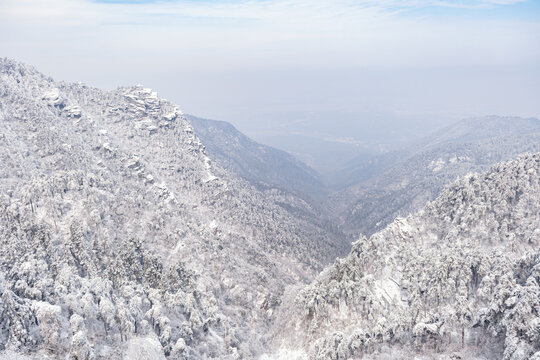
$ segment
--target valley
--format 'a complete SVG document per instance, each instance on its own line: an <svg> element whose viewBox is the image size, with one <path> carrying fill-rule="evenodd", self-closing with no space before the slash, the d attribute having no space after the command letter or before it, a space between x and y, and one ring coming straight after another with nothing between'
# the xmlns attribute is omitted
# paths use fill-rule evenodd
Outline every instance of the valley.
<svg viewBox="0 0 540 360"><path fill-rule="evenodd" d="M162 98L153 90L138 85L105 91L80 83L57 82L27 64L4 58L0 60L0 359L310 359L410 358L419 353L441 359L466 358L537 359L540 355L539 309L540 175L540 120L532 118L490 116L463 120L393 152L354 159L330 177L331 181L286 152L255 142L228 123L185 115L178 106Z"/></svg>

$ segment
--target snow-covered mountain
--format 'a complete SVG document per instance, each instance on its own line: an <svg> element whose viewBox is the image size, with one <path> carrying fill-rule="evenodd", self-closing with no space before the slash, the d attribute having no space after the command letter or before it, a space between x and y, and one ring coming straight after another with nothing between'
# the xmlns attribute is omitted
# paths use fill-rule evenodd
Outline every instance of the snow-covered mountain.
<svg viewBox="0 0 540 360"><path fill-rule="evenodd" d="M306 195L315 198L323 198L328 190L322 183L317 172L284 151L273 148L256 142L237 130L233 125L227 122L204 119L191 115L185 115L193 127L196 135L201 139L209 156L223 166L235 172L259 188L264 189L277 187L301 196Z"/></svg>
<svg viewBox="0 0 540 360"><path fill-rule="evenodd" d="M487 173L467 175L443 191L440 196L417 213L406 218L398 218L384 229L369 238L362 237L354 243L351 253L323 271L314 282L297 293L290 293L280 312L281 319L272 335L276 351L266 359L322 359L510 359L515 360L540 359L540 153L520 156L515 160L493 166Z"/></svg>
<svg viewBox="0 0 540 360"><path fill-rule="evenodd" d="M0 359L293 359L418 358L540 360L540 154L529 154L493 167L487 173L464 176L416 214L392 220L394 215L422 206L453 178L528 150L539 151L538 119L487 118L464 122L411 147L405 154L392 153L375 165L372 179L334 196L330 212L352 208L351 217L360 214L357 201L364 196L372 202L362 202L382 223L394 221L368 239L361 236L347 256L316 274L351 249L342 234L322 219L321 210L299 195L302 186L318 192L318 179L311 171L284 154L256 144L226 124L197 119L195 127L174 104L158 97L153 90L137 86L104 91L83 85L56 82L27 65L0 58ZM287 171L269 176L268 162ZM353 221L349 229L359 229Z"/></svg>
<svg viewBox="0 0 540 360"><path fill-rule="evenodd" d="M368 235L383 228L398 216L404 216L423 207L427 202L433 200L446 185L469 172L485 171L495 163L510 159L522 153L540 151L540 120L533 118L526 118L489 116L480 118L467 119L445 128L428 137L414 143L403 150L380 155L370 159L363 157L350 163L348 168L337 174L336 178L344 179L350 186L329 196L328 205L345 232L352 234L362 233Z"/></svg>
<svg viewBox="0 0 540 360"><path fill-rule="evenodd" d="M350 249L339 234L309 215L310 204L288 192L273 189L262 192L210 159L191 124L174 104L159 98L154 91L140 86L104 91L81 84L58 83L29 66L7 59L0 59L0 351L6 357L27 355L36 358L117 359L199 359L227 359L250 358L264 347L261 336L272 321L285 287L309 281L319 269Z"/></svg>

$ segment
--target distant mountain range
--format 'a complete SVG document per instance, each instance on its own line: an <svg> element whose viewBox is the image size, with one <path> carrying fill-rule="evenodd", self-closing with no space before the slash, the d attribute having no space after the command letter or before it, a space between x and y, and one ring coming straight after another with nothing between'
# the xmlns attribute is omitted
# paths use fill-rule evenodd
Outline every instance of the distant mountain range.
<svg viewBox="0 0 540 360"><path fill-rule="evenodd" d="M363 157L349 163L348 168L335 175L336 181L349 186L330 195L327 204L331 214L335 214L344 231L353 234L361 233L369 235L381 229L398 216L404 216L424 206L426 202L433 200L445 186L459 177L471 172L483 171L495 163L512 158L521 153L540 151L540 120L533 118L524 118L489 116L480 118L466 119L445 128L428 137L414 143L400 151L393 152L367 159Z"/></svg>
<svg viewBox="0 0 540 360"><path fill-rule="evenodd" d="M402 162L415 153L431 148L455 144L476 143L482 140L525 135L538 132L540 127L540 120L533 118L505 117L496 116L485 116L485 117L465 119L444 128L428 136L413 142L401 150L370 157L362 155L348 162L346 166L340 171L335 173L332 186L342 188L357 184L378 175L398 163Z"/></svg>

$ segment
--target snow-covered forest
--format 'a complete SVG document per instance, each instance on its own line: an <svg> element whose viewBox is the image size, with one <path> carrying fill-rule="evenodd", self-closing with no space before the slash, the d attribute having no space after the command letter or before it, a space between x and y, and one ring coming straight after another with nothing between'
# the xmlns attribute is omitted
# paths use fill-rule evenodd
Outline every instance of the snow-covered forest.
<svg viewBox="0 0 540 360"><path fill-rule="evenodd" d="M282 307L282 314L275 330L277 342L285 359L299 353L297 349L304 349L304 356L309 359L408 358L421 354L426 358L463 359L502 359L523 360L540 359L540 153L520 156L515 160L497 165L485 173L467 175L449 187L433 202L417 213L404 218L398 218L383 230L368 238L362 236L354 243L350 254L323 271L314 282L289 299L289 305Z"/></svg>
<svg viewBox="0 0 540 360"><path fill-rule="evenodd" d="M79 84L56 83L29 66L4 58L0 63L0 189L0 266L0 349L56 358L68 355L78 359L144 358L146 352L172 358L250 358L262 349L260 339L280 302L280 296L287 285L305 282L336 256L345 254L349 247L338 232L314 214L309 204L291 194L272 189L263 193L210 160L190 124L176 106L158 97L154 91L141 87L122 88L106 92Z"/></svg>
<svg viewBox="0 0 540 360"><path fill-rule="evenodd" d="M540 359L540 154L522 151L538 151L537 119L529 119L507 130L504 118L486 120L491 124L500 123L491 135L470 138L463 124L399 154L390 154L387 164L380 160L370 182L357 184L330 195L314 171L284 152L257 144L226 124L193 118L196 126L176 106L142 85L105 91L79 83L57 82L27 65L8 59L0 59L0 359L361 359L428 358L453 359ZM361 226L372 236L357 236L351 248L349 238Z"/></svg>

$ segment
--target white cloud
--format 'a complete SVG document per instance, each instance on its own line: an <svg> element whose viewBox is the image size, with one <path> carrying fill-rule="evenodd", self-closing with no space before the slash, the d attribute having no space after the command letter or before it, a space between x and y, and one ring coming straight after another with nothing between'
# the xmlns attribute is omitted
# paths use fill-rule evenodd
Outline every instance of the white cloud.
<svg viewBox="0 0 540 360"><path fill-rule="evenodd" d="M122 49L125 53L154 51L163 56L191 55L195 63L188 66L209 66L207 59L219 56L224 66L264 66L267 60L280 67L301 63L305 66L355 66L411 66L443 64L449 62L457 64L509 63L538 57L538 43L529 32L538 30L537 24L496 21L449 21L439 18L400 16L402 10L430 6L473 6L507 0L452 2L420 0L396 1L392 0L360 1L339 0L330 2L298 0L219 2L205 2L186 1L143 4L108 4L77 0L32 1L26 0L4 0L0 6L1 28L11 33L22 44L36 40L29 36L32 32L48 38L47 42L50 47L80 47L73 38L78 37L89 47L114 51Z"/></svg>
<svg viewBox="0 0 540 360"><path fill-rule="evenodd" d="M10 35L0 38L0 46L10 55L29 59L61 56L102 59L104 63L128 62L135 68L145 63L167 66L177 65L189 69L223 70L229 68L259 68L408 67L423 67L531 64L540 61L540 47L536 34L540 33L540 23L511 20L467 17L454 19L430 16L428 11L412 14L407 10L454 6L492 6L517 2L513 0L440 1L436 0L336 0L331 2L311 0L239 1L172 1L136 4L91 2L87 0L0 0L0 32Z"/></svg>
<svg viewBox="0 0 540 360"><path fill-rule="evenodd" d="M528 109L537 109L536 102L522 95L535 94L533 80L512 83L530 91L495 93L498 83L505 88L499 68L521 69L535 67L540 61L540 22L512 17L489 17L489 10L516 1L500 0L441 1L437 0L360 0L190 1L171 1L137 4L107 4L81 0L0 0L0 56L10 56L36 65L39 69L60 79L80 80L107 87L140 82L156 87L191 111L227 119L245 112L246 121L260 110L277 108L298 111L301 106L309 107L312 100L329 112L338 107L350 110L360 106L374 110L436 112L436 108L460 108L469 115L475 109L488 109L491 95ZM319 84L306 78L292 79L287 71L306 71L312 74L350 71L352 75L371 69L429 72L434 69L452 71L475 68L495 69L481 79L493 79L493 84L466 84L483 95L484 106L477 105L478 98L454 95L461 84L453 84L452 97L447 94L446 84L426 81L425 86L434 87L425 92L398 81L388 81L382 76L371 78L355 77L362 87L362 96L354 94L357 89L346 76L340 76L334 85L332 77ZM463 11L467 16L444 17L444 10ZM442 94L429 103L421 97ZM305 85L287 83L291 81L304 81Z"/></svg>

